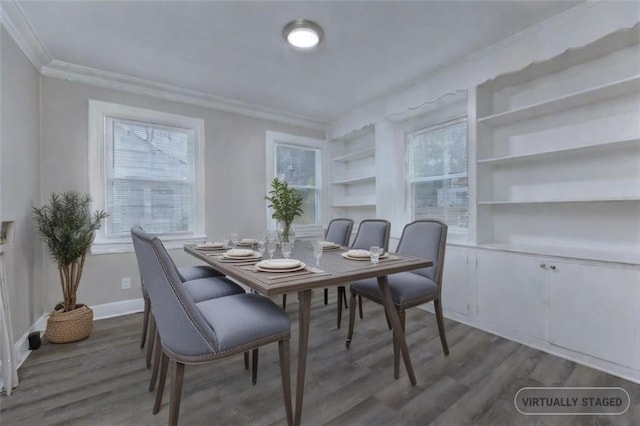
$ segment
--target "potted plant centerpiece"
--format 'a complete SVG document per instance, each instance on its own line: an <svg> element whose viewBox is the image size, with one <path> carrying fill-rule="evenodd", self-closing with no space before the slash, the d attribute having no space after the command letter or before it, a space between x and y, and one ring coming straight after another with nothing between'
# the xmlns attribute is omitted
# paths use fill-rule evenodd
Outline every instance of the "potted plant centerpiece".
<svg viewBox="0 0 640 426"><path fill-rule="evenodd" d="M52 193L49 204L39 208L32 208L39 232L46 243L58 267L64 300L56 306L54 310L48 317L45 335L48 341L55 343L66 343L80 340L89 336L92 329L93 312L88 306L76 303L77 290L82 275L85 259L94 239L95 231L101 227L101 222L109 215L104 211L95 211L92 216L90 210L91 198L86 194L82 194L76 191L67 191L60 194Z"/></svg>
<svg viewBox="0 0 640 426"><path fill-rule="evenodd" d="M274 178L271 184L272 190L268 193L272 196L265 196L265 199L271 203L267 206L273 209L272 218L280 222L282 226L282 232L281 236L282 240L287 242L295 238L292 234L292 224L295 218L303 214L302 206L303 200L302 194L294 188L288 186L287 182Z"/></svg>

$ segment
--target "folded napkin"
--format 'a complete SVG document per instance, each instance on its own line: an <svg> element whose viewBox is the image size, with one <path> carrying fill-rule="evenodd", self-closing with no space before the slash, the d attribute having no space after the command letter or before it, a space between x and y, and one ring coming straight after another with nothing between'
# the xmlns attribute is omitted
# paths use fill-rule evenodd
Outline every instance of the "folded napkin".
<svg viewBox="0 0 640 426"><path fill-rule="evenodd" d="M370 257L370 253L368 250L358 249L352 249L347 252L347 255L351 257L360 258Z"/></svg>

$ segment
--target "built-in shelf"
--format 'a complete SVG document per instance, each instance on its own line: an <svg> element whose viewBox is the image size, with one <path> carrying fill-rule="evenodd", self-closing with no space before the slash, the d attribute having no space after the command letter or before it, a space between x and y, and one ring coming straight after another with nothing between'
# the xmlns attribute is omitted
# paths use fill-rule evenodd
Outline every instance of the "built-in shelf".
<svg viewBox="0 0 640 426"><path fill-rule="evenodd" d="M564 158L564 154L569 155L577 153L583 153L596 154L599 152L605 152L614 149L621 149L633 147L640 147L640 139L629 139L627 140L620 140L591 145L580 146L563 149L538 152L519 155L513 155L481 159L477 160L477 164L494 165L517 163L528 161L535 161L539 160Z"/></svg>
<svg viewBox="0 0 640 426"><path fill-rule="evenodd" d="M359 202L355 202L353 203L337 203L332 205L332 207L339 208L364 207L374 207L377 205L373 202L365 202L357 203Z"/></svg>
<svg viewBox="0 0 640 426"><path fill-rule="evenodd" d="M340 162L345 162L357 160L375 156L375 148L373 147L363 150L362 150L344 155L339 156L331 159L331 161Z"/></svg>
<svg viewBox="0 0 640 426"><path fill-rule="evenodd" d="M332 184L337 185L346 185L359 183L374 182L375 182L375 176L364 176L366 177L362 177L346 179L332 182Z"/></svg>
<svg viewBox="0 0 640 426"><path fill-rule="evenodd" d="M478 205L511 205L534 204L568 203L582 203L605 202L617 202L636 201L640 201L640 196L630 196L626 197L603 197L583 199L561 199L551 200L553 199L545 200L519 200L510 201L506 200L500 201L478 201Z"/></svg>
<svg viewBox="0 0 640 426"><path fill-rule="evenodd" d="M479 118L478 122L492 127L515 123L521 121L566 110L593 103L601 102L609 99L640 91L640 76L632 77L591 88L567 95L536 103L523 107Z"/></svg>

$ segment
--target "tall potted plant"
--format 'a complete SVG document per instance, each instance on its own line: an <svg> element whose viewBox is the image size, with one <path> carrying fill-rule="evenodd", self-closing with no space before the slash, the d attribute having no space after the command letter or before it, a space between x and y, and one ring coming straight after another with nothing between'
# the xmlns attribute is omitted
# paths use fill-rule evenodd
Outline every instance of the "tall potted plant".
<svg viewBox="0 0 640 426"><path fill-rule="evenodd" d="M288 186L287 182L274 178L271 184L272 190L268 193L272 196L265 196L265 199L271 203L267 206L273 209L272 218L281 222L283 228L281 237L283 241L290 241L292 238L291 226L295 218L303 214L302 206L303 200L302 194L294 188Z"/></svg>
<svg viewBox="0 0 640 426"><path fill-rule="evenodd" d="M53 312L49 315L45 336L51 343L66 343L84 339L90 335L92 329L93 311L85 305L76 303L77 291L83 271L85 259L95 236L95 231L101 227L101 223L109 215L104 211L95 211L92 216L90 210L91 198L86 194L82 194L76 191L68 191L58 194L52 193L49 204L39 208L33 208L34 215L39 231L58 267L63 296L63 301L56 306Z"/></svg>

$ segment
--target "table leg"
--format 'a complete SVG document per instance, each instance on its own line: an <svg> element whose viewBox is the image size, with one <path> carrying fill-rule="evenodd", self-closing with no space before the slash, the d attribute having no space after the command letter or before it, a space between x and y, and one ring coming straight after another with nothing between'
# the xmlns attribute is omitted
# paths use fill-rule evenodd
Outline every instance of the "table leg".
<svg viewBox="0 0 640 426"><path fill-rule="evenodd" d="M393 304L393 301L386 276L380 276L378 280L379 289L381 294L387 316L390 321L394 335L395 341L400 349L406 369L412 385L416 386L416 377L411 362L407 344L406 343L404 332L397 312Z"/></svg>
<svg viewBox="0 0 640 426"><path fill-rule="evenodd" d="M311 297L312 291L310 289L298 292L299 304L298 308L299 312L299 332L298 341L299 347L298 352L297 369L295 409L295 416L294 425L299 426L301 423L301 419L306 369L307 356L309 335L310 319Z"/></svg>

